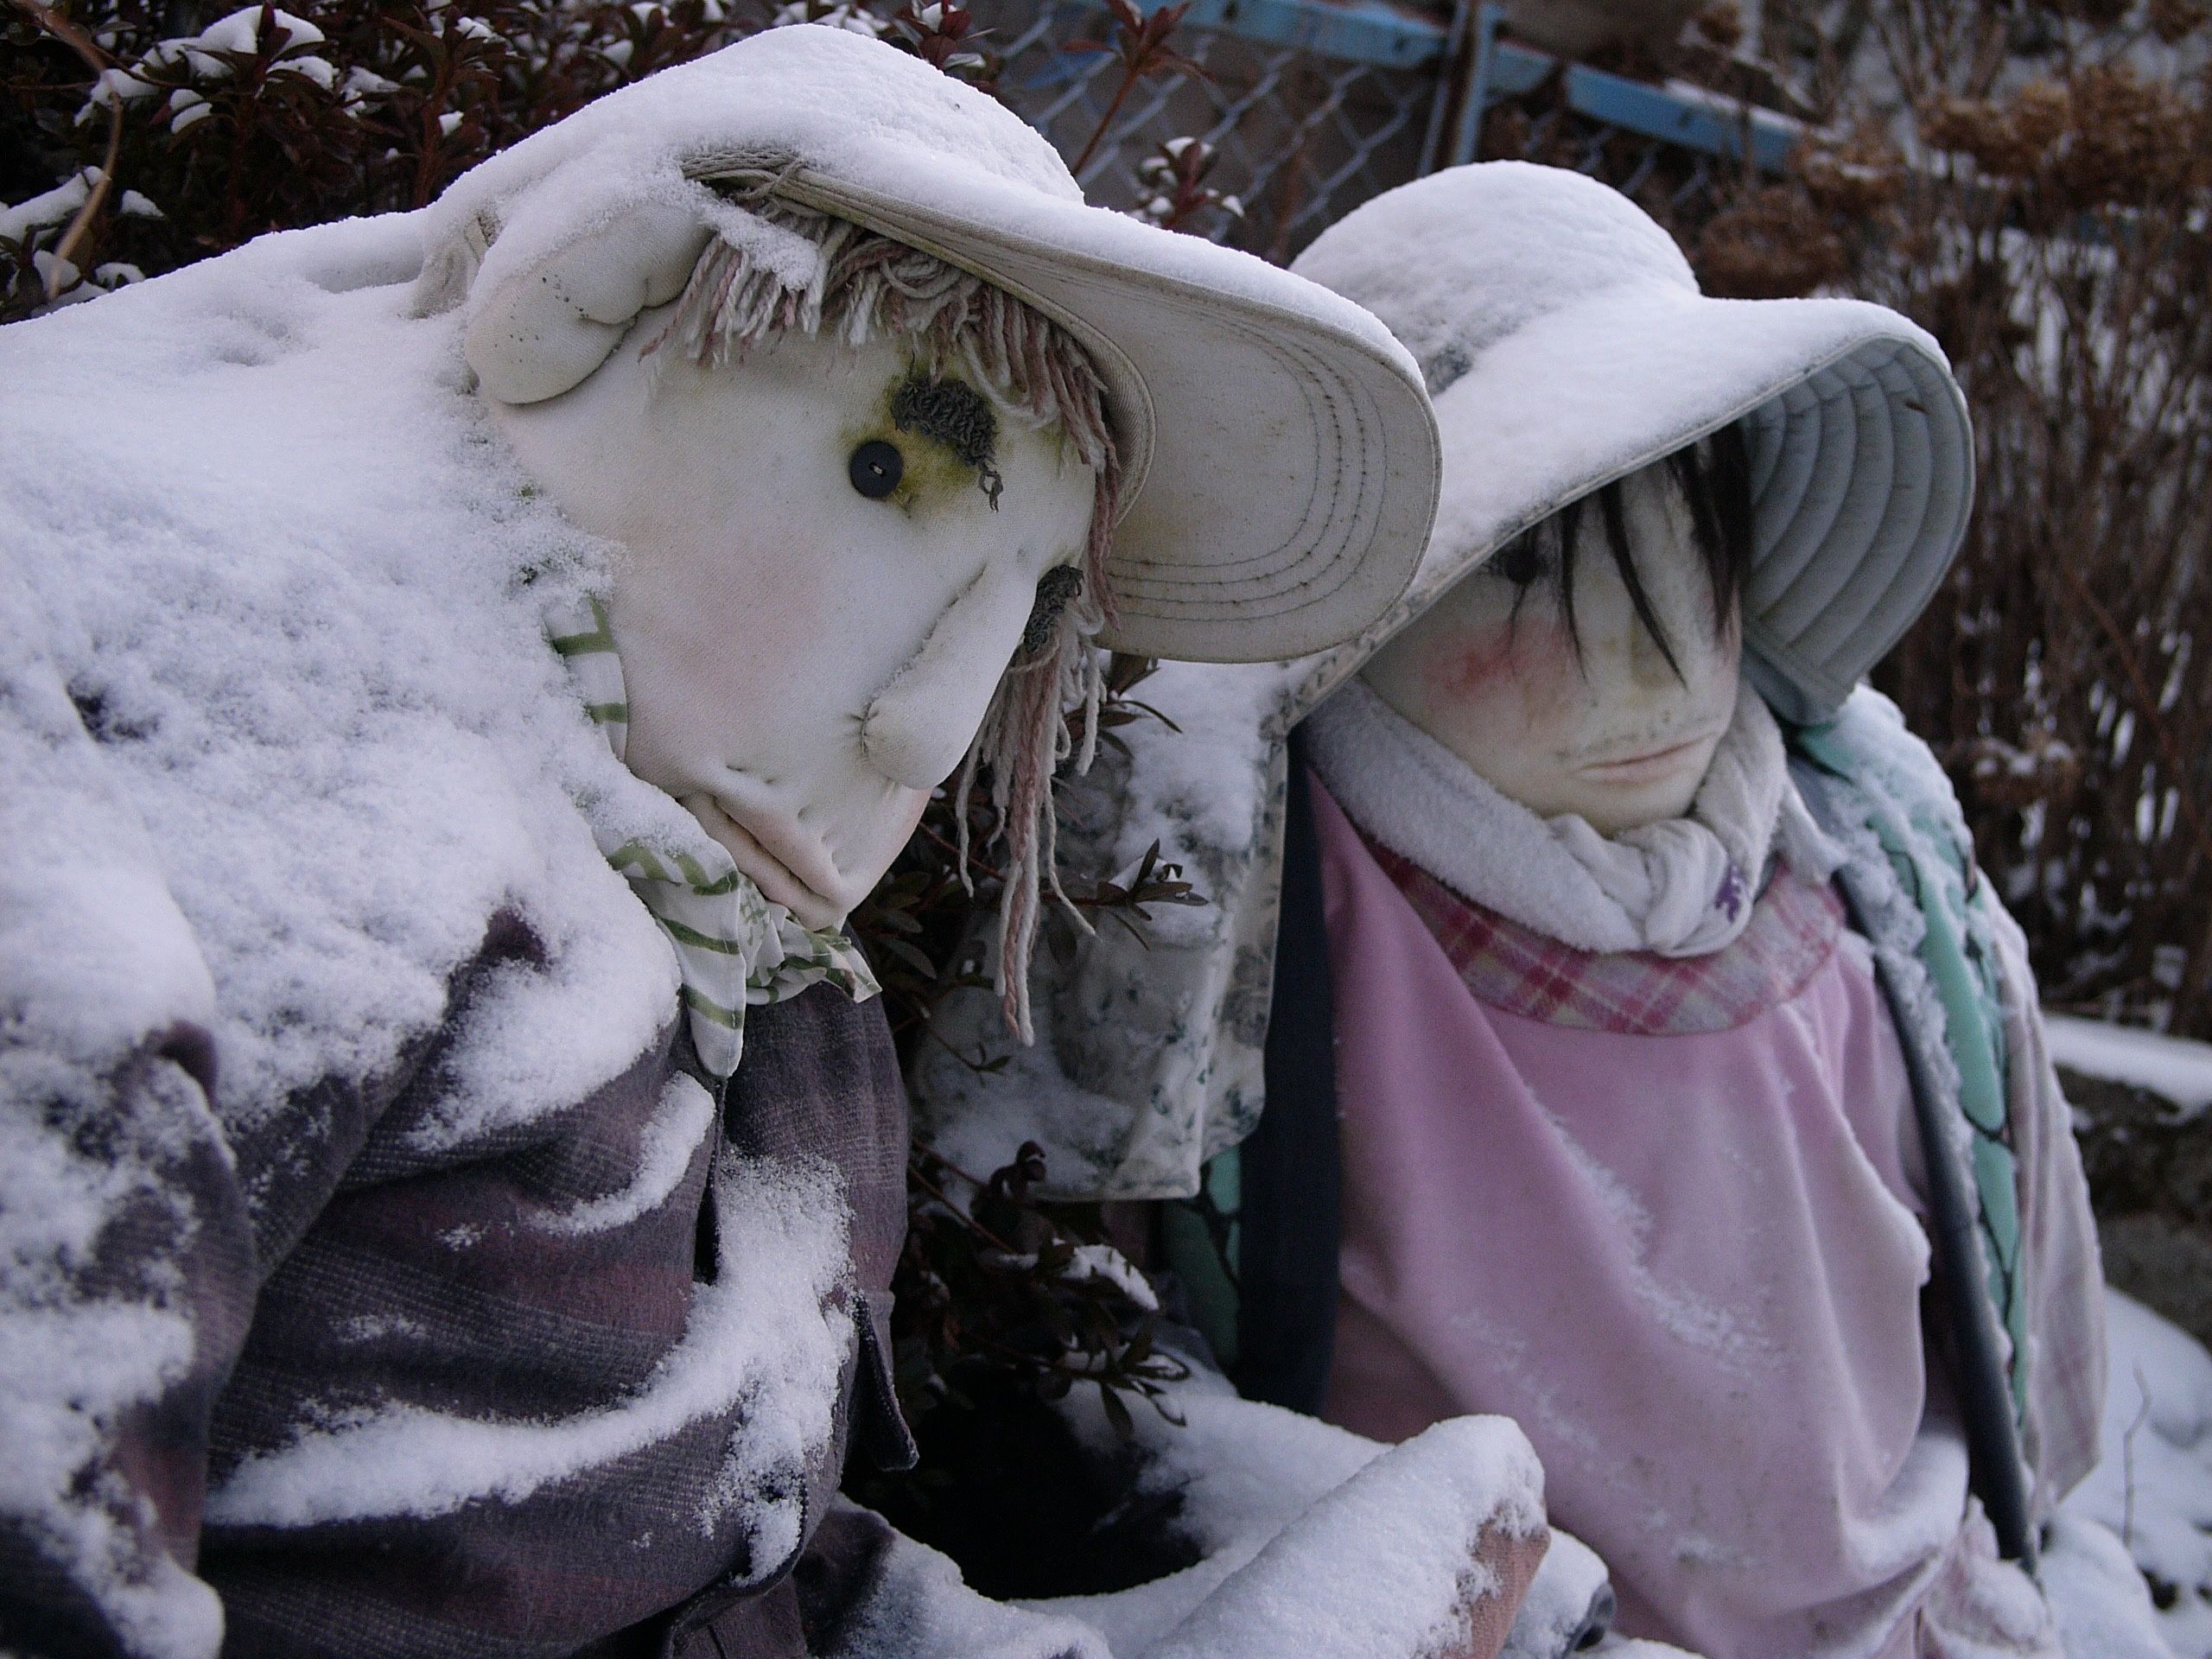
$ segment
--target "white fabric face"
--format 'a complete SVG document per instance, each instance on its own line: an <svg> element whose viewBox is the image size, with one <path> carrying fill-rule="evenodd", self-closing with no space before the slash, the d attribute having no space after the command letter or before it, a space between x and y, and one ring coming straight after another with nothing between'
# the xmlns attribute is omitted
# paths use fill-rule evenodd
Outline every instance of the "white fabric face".
<svg viewBox="0 0 2212 1659"><path fill-rule="evenodd" d="M1574 814L1608 836L1685 814L1735 713L1742 651L1735 617L1716 630L1707 577L1694 539L1689 511L1661 462L1623 480L1623 505L1637 573L1674 653L1675 665L1637 616L1628 588L1615 566L1594 502L1580 517L1574 578L1574 635L1570 635L1556 571L1508 556L1471 573L1373 656L1361 673L1368 684L1405 718L1452 753L1502 794L1545 819Z"/></svg>
<svg viewBox="0 0 2212 1659"><path fill-rule="evenodd" d="M646 313L604 365L571 392L523 408L492 404L495 421L526 467L574 522L625 547L610 607L628 698L627 766L683 804L767 896L816 930L836 925L889 867L936 785L960 763L1020 641L1046 570L1079 560L1093 503L1093 474L1052 431L1032 430L976 386L963 423L893 418L893 398L917 368L907 342L883 339L859 346L795 333L777 335L737 365L709 370L677 357L640 354L664 325L664 310ZM976 409L989 411L988 442L979 441Z"/></svg>

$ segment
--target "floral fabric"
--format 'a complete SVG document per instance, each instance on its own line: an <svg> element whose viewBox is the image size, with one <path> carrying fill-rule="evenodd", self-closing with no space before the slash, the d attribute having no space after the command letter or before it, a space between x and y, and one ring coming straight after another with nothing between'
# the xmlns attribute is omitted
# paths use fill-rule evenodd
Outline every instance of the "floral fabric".
<svg viewBox="0 0 2212 1659"><path fill-rule="evenodd" d="M858 945L836 930L809 930L737 869L729 852L700 827L680 845L654 844L639 836L610 834L594 820L602 854L625 876L676 949L692 1040L704 1070L717 1078L732 1076L742 1057L746 1008L793 997L817 982L830 982L856 1002L875 995L880 988ZM604 605L594 597L580 607L562 607L548 617L548 640L569 665L589 713L620 760L626 749L628 711L620 663Z"/></svg>
<svg viewBox="0 0 2212 1659"><path fill-rule="evenodd" d="M955 989L941 1001L910 1072L918 1131L956 1163L986 1171L1008 1160L1026 1140L1044 1148L1052 1197L1153 1200L1198 1192L1205 1162L1247 1136L1260 1116L1286 801L1284 670L1278 664L1212 665L1166 662L1146 678L1135 696L1173 724L1146 717L1114 727L1090 773L1056 780L1060 867L1074 886L1096 874L1125 881L1152 850L1158 864L1173 864L1206 903L1147 906L1143 918L1109 917L1087 936L1048 912L1030 971L1036 1042L1026 1047L1010 1033L989 989ZM988 979L995 927L979 925L971 947Z"/></svg>

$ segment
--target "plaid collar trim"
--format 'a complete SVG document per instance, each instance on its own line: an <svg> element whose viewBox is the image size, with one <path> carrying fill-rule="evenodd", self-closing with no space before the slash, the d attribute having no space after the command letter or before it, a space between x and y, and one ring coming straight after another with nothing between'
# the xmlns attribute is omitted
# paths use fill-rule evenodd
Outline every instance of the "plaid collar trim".
<svg viewBox="0 0 2212 1659"><path fill-rule="evenodd" d="M1366 849L1415 911L1477 1000L1491 1007L1557 1027L1647 1036L1711 1034L1734 1029L1796 997L1831 957L1843 927L1844 908L1830 886L1809 884L1782 863L1754 903L1751 918L1738 938L1716 952L1673 958L1642 951L1594 953L1577 950L1470 902L1402 856L1364 836Z"/></svg>
<svg viewBox="0 0 2212 1659"><path fill-rule="evenodd" d="M742 1056L746 1007L788 999L817 983L830 982L856 1002L877 995L880 988L859 947L837 930L808 930L783 906L769 900L736 867L728 851L699 827L677 844L652 844L634 837L616 840L594 823L601 853L629 884L670 939L678 959L690 1034L703 1070L719 1079L734 1074ZM596 596L548 613L547 639L573 674L588 714L620 761L626 753L628 710L621 667L606 608Z"/></svg>

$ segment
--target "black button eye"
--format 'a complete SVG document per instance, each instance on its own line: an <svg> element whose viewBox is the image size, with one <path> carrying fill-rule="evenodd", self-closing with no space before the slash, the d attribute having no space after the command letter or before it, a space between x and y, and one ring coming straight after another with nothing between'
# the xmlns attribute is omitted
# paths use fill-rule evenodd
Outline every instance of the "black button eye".
<svg viewBox="0 0 2212 1659"><path fill-rule="evenodd" d="M884 499L898 486L903 474L904 459L900 450L893 443L880 439L864 442L853 451L849 462L849 476L853 487L862 496L871 499Z"/></svg>

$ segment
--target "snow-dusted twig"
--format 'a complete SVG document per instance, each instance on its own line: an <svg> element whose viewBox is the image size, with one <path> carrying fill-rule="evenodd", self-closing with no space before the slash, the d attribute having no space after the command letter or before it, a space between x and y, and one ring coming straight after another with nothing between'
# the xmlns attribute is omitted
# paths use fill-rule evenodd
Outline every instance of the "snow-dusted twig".
<svg viewBox="0 0 2212 1659"><path fill-rule="evenodd" d="M123 105L120 99L109 103L109 132L104 160L86 196L57 243L45 277L46 299L51 302L69 283L69 276L77 269L75 256L105 204L120 158L124 129ZM74 24L36 0L15 0L15 3L36 24L72 49L88 67L97 80L110 67L95 42Z"/></svg>

